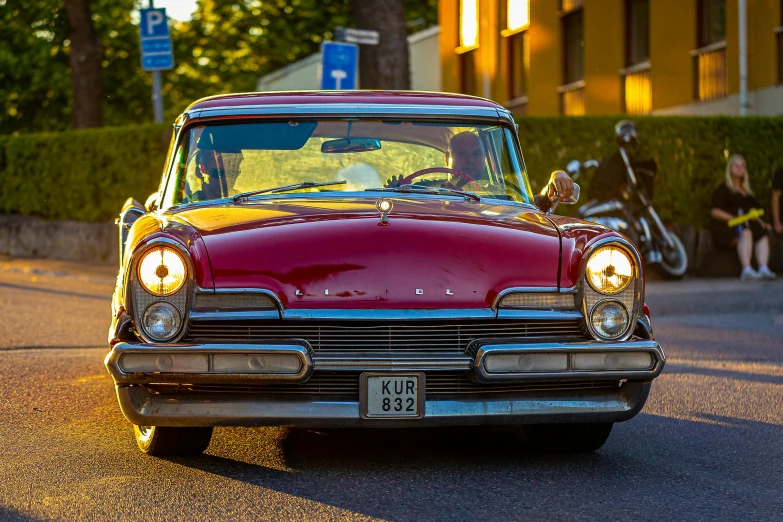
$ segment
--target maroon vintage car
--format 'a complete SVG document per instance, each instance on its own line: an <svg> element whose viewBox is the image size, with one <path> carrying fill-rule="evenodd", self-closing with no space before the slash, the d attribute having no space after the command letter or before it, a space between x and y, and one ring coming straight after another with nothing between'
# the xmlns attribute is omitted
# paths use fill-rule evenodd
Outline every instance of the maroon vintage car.
<svg viewBox="0 0 783 522"><path fill-rule="evenodd" d="M207 449L214 426L399 427L493 424L518 424L533 446L568 451L593 451L605 443L613 424L639 413L666 358L654 339L644 301L644 281L638 252L624 237L604 227L551 214L561 196L552 185L534 196L527 178L514 121L508 111L489 100L450 94L358 91L227 95L196 101L178 119L160 188L144 207L130 199L120 215L120 267L106 361L123 414L132 423L140 450L154 455L199 453Z"/></svg>

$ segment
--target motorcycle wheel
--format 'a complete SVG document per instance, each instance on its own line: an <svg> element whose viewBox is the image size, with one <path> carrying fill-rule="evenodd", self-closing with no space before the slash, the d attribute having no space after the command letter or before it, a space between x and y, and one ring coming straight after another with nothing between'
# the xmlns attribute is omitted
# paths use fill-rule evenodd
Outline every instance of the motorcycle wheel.
<svg viewBox="0 0 783 522"><path fill-rule="evenodd" d="M688 260L687 253L683 244L679 237L673 231L668 231L673 244L673 248L669 248L663 240L658 243L662 245L661 253L662 255L662 261L654 265L656 270L663 278L671 280L681 279L686 273L688 266Z"/></svg>

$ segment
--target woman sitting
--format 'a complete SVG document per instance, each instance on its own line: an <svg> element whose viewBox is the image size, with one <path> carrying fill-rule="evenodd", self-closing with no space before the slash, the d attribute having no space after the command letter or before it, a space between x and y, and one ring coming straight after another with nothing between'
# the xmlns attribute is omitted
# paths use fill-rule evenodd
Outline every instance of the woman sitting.
<svg viewBox="0 0 783 522"><path fill-rule="evenodd" d="M717 187L712 196L711 222L710 229L716 246L723 248L732 248L735 244L742 267L741 280L775 279L776 275L767 266L769 255L768 225L759 218L745 221L736 226L728 227L728 221L740 216L746 215L753 209L762 208L751 191L744 158L739 155L733 155L728 159L724 183ZM754 244L759 271L755 271L751 266L751 258Z"/></svg>

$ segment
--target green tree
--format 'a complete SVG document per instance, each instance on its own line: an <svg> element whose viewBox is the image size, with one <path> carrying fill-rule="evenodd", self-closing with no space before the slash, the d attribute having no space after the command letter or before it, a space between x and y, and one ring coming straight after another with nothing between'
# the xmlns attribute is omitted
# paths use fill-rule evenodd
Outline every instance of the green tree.
<svg viewBox="0 0 783 522"><path fill-rule="evenodd" d="M335 26L347 26L352 21L346 0L200 0L197 11L189 22L174 24L175 69L165 73L166 117L171 118L180 112L191 102L202 97L221 93L254 91L258 78L281 67L317 52L323 40L332 38Z"/></svg>

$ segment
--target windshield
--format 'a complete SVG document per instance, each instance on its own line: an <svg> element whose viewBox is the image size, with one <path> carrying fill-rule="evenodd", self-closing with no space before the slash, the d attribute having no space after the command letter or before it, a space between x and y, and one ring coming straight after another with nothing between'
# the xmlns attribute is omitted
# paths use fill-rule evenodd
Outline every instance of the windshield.
<svg viewBox="0 0 783 522"><path fill-rule="evenodd" d="M531 203L532 197L512 132L504 126L400 121L344 119L340 120L237 123L191 127L180 142L169 177L163 201L163 207L231 197L252 192L274 192L280 188L305 182L306 186L283 189L278 195L300 195L304 192L362 192L373 189L411 185L418 187L451 189L474 193L484 198Z"/></svg>

